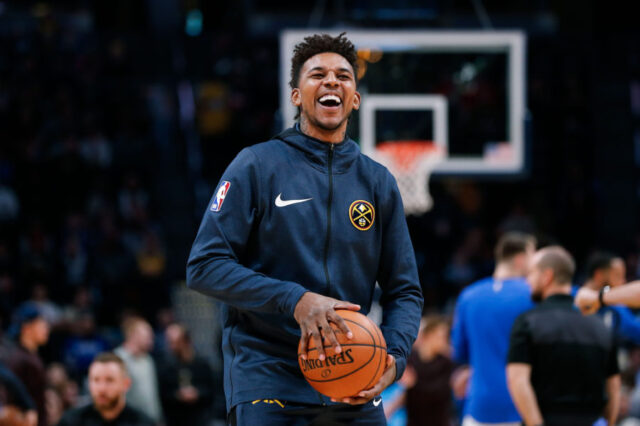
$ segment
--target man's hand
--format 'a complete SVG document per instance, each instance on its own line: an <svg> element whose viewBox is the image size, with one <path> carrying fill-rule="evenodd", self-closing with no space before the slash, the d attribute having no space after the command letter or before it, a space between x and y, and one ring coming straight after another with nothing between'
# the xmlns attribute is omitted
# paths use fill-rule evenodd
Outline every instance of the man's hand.
<svg viewBox="0 0 640 426"><path fill-rule="evenodd" d="M404 372L398 382L404 389L410 389L414 387L417 382L417 373L411 364L407 364Z"/></svg>
<svg viewBox="0 0 640 426"><path fill-rule="evenodd" d="M595 313L599 310L600 306L598 296L598 292L588 288L584 287L579 290L574 299L574 304L580 309L583 314L588 315Z"/></svg>
<svg viewBox="0 0 640 426"><path fill-rule="evenodd" d="M336 312L337 309L346 309L354 311L359 311L361 306L348 302L342 301L311 292L307 292L301 297L296 306L294 312L294 317L300 326L301 332L301 338L300 347L302 359L307 359L307 348L309 339L313 338L315 346L318 350L319 357L320 361L325 359L325 353L323 345L323 336L330 345L335 347L334 352L341 353L341 348L334 331L329 322L334 323L350 340L353 336L346 323Z"/></svg>
<svg viewBox="0 0 640 426"><path fill-rule="evenodd" d="M177 398L181 401L185 403L191 404L197 402L199 398L199 394L197 389L192 386L186 386L180 388L177 392Z"/></svg>
<svg viewBox="0 0 640 426"><path fill-rule="evenodd" d="M451 386L454 396L458 399L462 399L466 397L468 386L472 371L470 367L465 365L458 368L452 373L450 381Z"/></svg>
<svg viewBox="0 0 640 426"><path fill-rule="evenodd" d="M394 382L396 375L396 369L395 358L388 353L386 363L385 370L378 382L370 389L362 391L357 395L352 397L344 398L339 401L335 399L330 399L334 402L341 402L353 405L357 405L364 404L380 394L385 389Z"/></svg>

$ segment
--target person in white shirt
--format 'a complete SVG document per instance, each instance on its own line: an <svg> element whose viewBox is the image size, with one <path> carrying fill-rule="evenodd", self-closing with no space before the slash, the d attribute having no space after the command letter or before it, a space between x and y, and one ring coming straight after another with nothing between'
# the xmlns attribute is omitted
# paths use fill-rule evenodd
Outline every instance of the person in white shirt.
<svg viewBox="0 0 640 426"><path fill-rule="evenodd" d="M125 340L114 352L123 359L132 380L132 384L127 394L127 400L129 405L143 412L157 422L163 418L162 414L156 369L154 361L149 353L153 346L153 330L147 321L138 317L129 317L123 323L122 327Z"/></svg>

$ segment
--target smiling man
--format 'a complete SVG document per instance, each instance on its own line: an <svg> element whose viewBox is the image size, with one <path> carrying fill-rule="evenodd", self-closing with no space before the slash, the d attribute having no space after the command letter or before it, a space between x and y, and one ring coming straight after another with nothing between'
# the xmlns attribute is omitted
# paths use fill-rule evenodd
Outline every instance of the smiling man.
<svg viewBox="0 0 640 426"><path fill-rule="evenodd" d="M345 135L349 117L360 106L360 94L356 91L357 57L353 44L343 36L313 35L295 47L291 72L291 101L298 109L298 123L269 141L242 150L225 171L201 222L187 265L187 286L223 302L224 385L230 424L246 425L333 424L386 424L379 393L403 374L410 349L418 330L423 303L413 251L404 216L402 202L394 179L386 169L361 153L356 143ZM385 372L379 382L359 394L336 402L315 392L304 379L298 367L297 350L300 339L304 348L310 338L319 348L333 346L336 352L342 351L329 323L333 323L349 337L351 331L335 310L347 309L369 313L377 281L382 289L383 322L381 326L389 351Z"/></svg>
<svg viewBox="0 0 640 426"><path fill-rule="evenodd" d="M97 356L89 367L88 382L92 403L88 405L68 411L59 422L57 426L102 426L106 425L121 426L151 426L155 424L152 420L143 413L127 405L125 396L132 382L129 377L123 360L113 353L106 352Z"/></svg>

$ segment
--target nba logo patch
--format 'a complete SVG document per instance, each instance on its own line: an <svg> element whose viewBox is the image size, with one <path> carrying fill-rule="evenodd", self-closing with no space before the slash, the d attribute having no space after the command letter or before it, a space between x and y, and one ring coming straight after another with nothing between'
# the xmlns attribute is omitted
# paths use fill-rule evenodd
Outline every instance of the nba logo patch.
<svg viewBox="0 0 640 426"><path fill-rule="evenodd" d="M216 212L220 211L221 208L230 186L230 182L226 181L222 181L218 189L214 200L210 208L211 211Z"/></svg>

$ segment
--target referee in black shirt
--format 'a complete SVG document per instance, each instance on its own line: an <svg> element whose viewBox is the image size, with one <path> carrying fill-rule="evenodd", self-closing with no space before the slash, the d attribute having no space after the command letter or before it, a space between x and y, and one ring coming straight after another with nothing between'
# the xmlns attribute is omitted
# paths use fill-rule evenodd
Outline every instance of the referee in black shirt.
<svg viewBox="0 0 640 426"><path fill-rule="evenodd" d="M537 307L519 316L513 324L508 357L507 376L509 390L525 425L536 425L591 426L599 417L604 416L610 425L615 424L620 398L620 380L615 347L611 333L598 318L582 316L574 307L570 293L575 264L570 254L563 248L556 246L539 250L533 257L527 279L532 291L533 301L542 301Z"/></svg>

